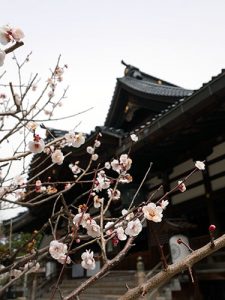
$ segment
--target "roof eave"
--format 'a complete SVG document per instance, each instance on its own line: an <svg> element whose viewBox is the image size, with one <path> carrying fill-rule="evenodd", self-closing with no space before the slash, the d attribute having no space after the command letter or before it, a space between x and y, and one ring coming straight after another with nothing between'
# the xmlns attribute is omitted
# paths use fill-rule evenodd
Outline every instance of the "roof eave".
<svg viewBox="0 0 225 300"><path fill-rule="evenodd" d="M202 109L206 109L206 107L213 106L213 102L214 103L218 101L218 97L212 97L213 95L217 95L222 93L225 94L225 77L223 72L214 79L200 88L190 96L163 115L155 120L151 122L146 126L145 130L142 129L142 134L140 134L138 142L132 146L133 151L139 148L143 142L151 136L151 140L154 140L154 137L159 136L165 133L169 127L173 122L179 123L185 114L186 115L195 114L199 113ZM117 155L125 151L130 148L131 144L130 138L127 137L122 146L117 152ZM141 130L137 129L136 130L137 134Z"/></svg>

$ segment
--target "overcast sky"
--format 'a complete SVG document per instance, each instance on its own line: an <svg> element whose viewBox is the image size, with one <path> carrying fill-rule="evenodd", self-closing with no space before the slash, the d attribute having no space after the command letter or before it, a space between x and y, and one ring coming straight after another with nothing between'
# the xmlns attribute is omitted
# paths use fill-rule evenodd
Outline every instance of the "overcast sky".
<svg viewBox="0 0 225 300"><path fill-rule="evenodd" d="M213 75L217 75L224 66L225 56L225 22L224 18L225 6L225 0L210 1L206 0L178 0L162 1L140 0L136 1L130 0L95 0L91 1L63 0L45 0L39 1L29 0L16 0L12 1L1 1L1 23L21 27L25 34L25 46L17 50L17 55L23 57L32 50L32 57L29 67L33 73L37 72L45 79L49 68L54 65L59 54L62 54L62 61L69 65L64 84L70 86L67 100L64 107L64 114L75 112L94 106L96 108L83 117L56 124L61 128L73 128L73 124L82 120L81 130L89 131L97 125L103 125L116 82L116 77L122 76L124 68L120 62L122 58L128 63L136 66L145 72L187 88L194 89L199 88L202 83L208 81Z"/></svg>
<svg viewBox="0 0 225 300"><path fill-rule="evenodd" d="M209 81L211 77L218 74L225 65L225 0L175 0L165 1L140 0L136 1L130 0L88 0L41 0L15 0L1 2L1 25L8 24L21 28L25 32L24 46L17 50L17 55L21 58L33 50L31 61L25 70L28 74L38 72L43 79L47 78L48 71L55 63L59 54L62 54L62 61L69 66L65 79L64 86L69 85L68 97L60 113L62 117L94 106L93 110L83 116L54 124L52 126L64 129L71 129L81 120L80 130L88 132L97 125L103 125L115 87L117 77L123 76L124 66L120 64L121 59L130 64L134 65L143 71L186 88L197 89L205 82ZM13 73L11 59L8 55L5 65Z"/></svg>

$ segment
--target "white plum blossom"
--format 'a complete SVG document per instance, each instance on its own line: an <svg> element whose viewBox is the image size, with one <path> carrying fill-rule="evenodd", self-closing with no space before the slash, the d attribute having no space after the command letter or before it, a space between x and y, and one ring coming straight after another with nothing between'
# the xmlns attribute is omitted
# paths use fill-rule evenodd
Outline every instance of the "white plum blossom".
<svg viewBox="0 0 225 300"><path fill-rule="evenodd" d="M9 25L3 25L5 26L1 26L0 29L0 43L3 45L5 45L11 41L12 39L11 35L9 33L11 29Z"/></svg>
<svg viewBox="0 0 225 300"><path fill-rule="evenodd" d="M0 27L0 43L3 45L5 45L12 41L16 41L17 42L24 38L24 34L21 29L17 28L13 28L8 25L3 25L5 26Z"/></svg>
<svg viewBox="0 0 225 300"><path fill-rule="evenodd" d="M62 68L58 66L55 68L54 74L57 76L61 77L62 76L64 72L63 68Z"/></svg>
<svg viewBox="0 0 225 300"><path fill-rule="evenodd" d="M27 125L26 124L27 129L32 131L33 132L37 129L38 125L37 123L33 121L29 121Z"/></svg>
<svg viewBox="0 0 225 300"><path fill-rule="evenodd" d="M94 148L90 146L88 146L86 150L88 152L86 153L93 154L94 152Z"/></svg>
<svg viewBox="0 0 225 300"><path fill-rule="evenodd" d="M81 133L79 133L77 134L71 131L69 133L65 134L66 143L70 146L74 146L72 147L78 148L83 144L85 143L85 139L83 134Z"/></svg>
<svg viewBox="0 0 225 300"><path fill-rule="evenodd" d="M90 224L88 224L87 229L87 234L92 237L95 238L95 237L99 237L100 235L100 226L93 220L92 219Z"/></svg>
<svg viewBox="0 0 225 300"><path fill-rule="evenodd" d="M160 204L160 206L161 206L163 210L165 210L169 203L169 201L167 200L162 200Z"/></svg>
<svg viewBox="0 0 225 300"><path fill-rule="evenodd" d="M1 26L0 29L0 43L3 45L5 45L11 41L11 38L9 34L7 33L10 32L11 29L9 25L3 25L5 26Z"/></svg>
<svg viewBox="0 0 225 300"><path fill-rule="evenodd" d="M132 176L128 173L124 174L121 174L119 178L119 182L122 183L128 183L132 182L133 179Z"/></svg>
<svg viewBox="0 0 225 300"><path fill-rule="evenodd" d="M92 154L92 160L95 161L99 158L98 154L94 153L96 154Z"/></svg>
<svg viewBox="0 0 225 300"><path fill-rule="evenodd" d="M57 164L60 165L63 163L64 157L64 156L61 150L60 149L56 149L52 154L51 156L52 162Z"/></svg>
<svg viewBox="0 0 225 300"><path fill-rule="evenodd" d="M3 66L5 58L5 54L6 55L4 51L0 49L0 67Z"/></svg>
<svg viewBox="0 0 225 300"><path fill-rule="evenodd" d="M163 213L162 215L163 210L161 206L156 206L156 204L151 202L151 203L147 204L149 205L143 206L142 210L144 214L144 217L149 220L157 223L162 221Z"/></svg>
<svg viewBox="0 0 225 300"><path fill-rule="evenodd" d="M21 189L17 189L15 192L15 196L16 198L21 200L25 198L25 191Z"/></svg>
<svg viewBox="0 0 225 300"><path fill-rule="evenodd" d="M57 260L59 263L64 264L70 264L71 262L71 258L67 255L64 254L60 256Z"/></svg>
<svg viewBox="0 0 225 300"><path fill-rule="evenodd" d="M110 163L109 162L105 162L105 167L106 169L110 169L111 167Z"/></svg>
<svg viewBox="0 0 225 300"><path fill-rule="evenodd" d="M85 143L85 138L83 134L82 133L78 133L77 135L76 133L76 141L75 139L74 143L72 143L72 146L77 148L78 147L79 147L83 144Z"/></svg>
<svg viewBox="0 0 225 300"><path fill-rule="evenodd" d="M94 147L98 148L99 146L100 148L101 142L99 140L95 140Z"/></svg>
<svg viewBox="0 0 225 300"><path fill-rule="evenodd" d="M138 140L138 136L135 134L131 134L130 137L133 142L137 142Z"/></svg>
<svg viewBox="0 0 225 300"><path fill-rule="evenodd" d="M87 250L86 249L86 253L85 251L81 256L82 261L81 264L82 267L88 270L92 270L95 269L95 260L93 256L93 251Z"/></svg>
<svg viewBox="0 0 225 300"><path fill-rule="evenodd" d="M41 186L40 191L41 192L43 193L47 191L47 188L45 186Z"/></svg>
<svg viewBox="0 0 225 300"><path fill-rule="evenodd" d="M200 170L205 170L205 163L201 161L196 161L195 163L195 167L199 169Z"/></svg>
<svg viewBox="0 0 225 300"><path fill-rule="evenodd" d="M85 228L87 228L87 227L90 223L90 214L88 213L84 213L80 212L80 213L75 215L73 219L73 224L77 226L80 225Z"/></svg>
<svg viewBox="0 0 225 300"><path fill-rule="evenodd" d="M48 155L54 152L55 148L52 144L51 146L45 148L44 151L47 155Z"/></svg>
<svg viewBox="0 0 225 300"><path fill-rule="evenodd" d="M103 190L101 189L108 189L110 186L110 179L107 178L105 173L102 169L100 172L98 172L95 184L94 191L98 192L101 191Z"/></svg>
<svg viewBox="0 0 225 300"><path fill-rule="evenodd" d="M111 165L112 169L118 173L120 173L121 168L120 164L118 160L114 159L111 163Z"/></svg>
<svg viewBox="0 0 225 300"><path fill-rule="evenodd" d="M65 138L66 142L68 145L72 145L73 141L74 142L76 134L74 132L70 131L69 133L65 134Z"/></svg>
<svg viewBox="0 0 225 300"><path fill-rule="evenodd" d="M67 253L67 245L63 243L56 241L58 240L54 240L50 242L49 252L53 258L58 260L59 258Z"/></svg>
<svg viewBox="0 0 225 300"><path fill-rule="evenodd" d="M131 168L132 161L128 156L127 154L123 154L121 155L119 160L115 159L111 162L112 169L118 173L120 173L118 174L124 173Z"/></svg>
<svg viewBox="0 0 225 300"><path fill-rule="evenodd" d="M179 184L178 188L181 192L185 192L186 191L186 187L184 182L182 181L178 181L178 186Z"/></svg>
<svg viewBox="0 0 225 300"><path fill-rule="evenodd" d="M127 239L127 237L124 232L124 230L122 226L121 226L117 228L116 227L115 231L117 235L118 239L122 241Z"/></svg>
<svg viewBox="0 0 225 300"><path fill-rule="evenodd" d="M81 171L81 170L77 163L73 164L70 164L69 166L71 170L73 173L74 174L76 175L80 173Z"/></svg>
<svg viewBox="0 0 225 300"><path fill-rule="evenodd" d="M142 225L139 219L135 219L137 220L133 220L129 222L128 223L127 228L125 230L125 234L129 235L130 236L136 236L140 233L142 229Z"/></svg>
<svg viewBox="0 0 225 300"><path fill-rule="evenodd" d="M134 218L134 213L132 212L128 214L125 218L128 222L129 221L133 218ZM127 214L128 212L128 210L124 209L123 208L122 213L123 216Z"/></svg>
<svg viewBox="0 0 225 300"><path fill-rule="evenodd" d="M112 226L114 223L115 222L107 222L105 225L106 233L107 235L111 235L113 231L113 227L109 229L108 228Z"/></svg>
<svg viewBox="0 0 225 300"><path fill-rule="evenodd" d="M99 198L98 194L97 196L96 194L93 199L94 203L94 207L96 208L100 208L103 202L104 198Z"/></svg>
<svg viewBox="0 0 225 300"><path fill-rule="evenodd" d="M23 186L26 182L26 180L23 176L19 175L15 177L13 181L16 186Z"/></svg>
<svg viewBox="0 0 225 300"><path fill-rule="evenodd" d="M29 150L33 153L39 153L43 152L44 148L45 148L45 144L43 140L44 139L41 139L39 135L34 135L34 140L29 142L28 145Z"/></svg>
<svg viewBox="0 0 225 300"><path fill-rule="evenodd" d="M121 195L121 193L118 189L114 189L116 190L110 188L110 189L107 190L108 195L110 199L115 200L119 200Z"/></svg>
<svg viewBox="0 0 225 300"><path fill-rule="evenodd" d="M128 156L127 154L122 154L120 157L120 163L126 171L130 169L131 167L132 161Z"/></svg>
<svg viewBox="0 0 225 300"><path fill-rule="evenodd" d="M19 28L12 28L11 33L12 36L14 40L18 42L19 41L24 38L24 34L22 30Z"/></svg>

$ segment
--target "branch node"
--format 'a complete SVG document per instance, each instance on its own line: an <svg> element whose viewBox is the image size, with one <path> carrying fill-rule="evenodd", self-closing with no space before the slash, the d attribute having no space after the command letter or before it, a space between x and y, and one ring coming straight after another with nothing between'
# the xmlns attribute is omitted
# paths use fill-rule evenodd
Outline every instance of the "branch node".
<svg viewBox="0 0 225 300"><path fill-rule="evenodd" d="M144 297L147 293L147 289L146 291L145 287L141 287L141 296Z"/></svg>

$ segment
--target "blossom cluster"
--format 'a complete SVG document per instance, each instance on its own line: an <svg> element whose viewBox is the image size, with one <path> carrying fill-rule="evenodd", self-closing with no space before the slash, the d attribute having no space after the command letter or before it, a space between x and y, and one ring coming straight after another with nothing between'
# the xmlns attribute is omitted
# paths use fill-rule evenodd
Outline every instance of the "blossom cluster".
<svg viewBox="0 0 225 300"><path fill-rule="evenodd" d="M11 42L18 42L22 39L24 38L24 34L22 30L19 28L12 27L9 25L5 25L0 27L0 44L4 45L4 46ZM6 54L4 50L0 49L0 65L1 67L4 63L5 57Z"/></svg>
<svg viewBox="0 0 225 300"><path fill-rule="evenodd" d="M168 200L162 200L160 204L161 205L156 205L156 204L152 202L148 204L145 206L143 206L142 210L144 214L144 217L149 220L157 223L162 221L163 213L163 211L169 203Z"/></svg>
<svg viewBox="0 0 225 300"><path fill-rule="evenodd" d="M60 165L63 164L64 159L64 155L60 148L55 148L54 146L46 147L45 144L44 140L37 134L35 132L37 125L35 122L29 122L27 128L28 126L28 129L34 132L32 141L29 141L28 146L29 151L35 154L44 152L44 150L46 154L51 154L51 158L53 163ZM62 143L60 147L68 146L72 146L76 148L80 147L85 141L85 136L81 133L76 134L71 132L65 135L65 143ZM78 168L79 167L73 166L71 168L74 174L78 174L79 173ZM75 168L77 169L75 172Z"/></svg>
<svg viewBox="0 0 225 300"><path fill-rule="evenodd" d="M101 233L100 231L100 227L96 222L94 219L92 219L89 213L87 213L80 211L82 212L80 212L74 216L73 220L73 224L78 227L81 225L81 226L87 230L87 234L92 237L94 238L99 237Z"/></svg>
<svg viewBox="0 0 225 300"><path fill-rule="evenodd" d="M93 251L87 250L81 255L82 263L81 261L81 265L82 267L88 270L92 270L95 269L95 262L94 255Z"/></svg>
<svg viewBox="0 0 225 300"><path fill-rule="evenodd" d="M56 240L54 240L50 242L49 251L50 255L60 263L63 264L70 264L71 262L71 258L68 256L67 251L67 245Z"/></svg>
<svg viewBox="0 0 225 300"><path fill-rule="evenodd" d="M148 203L137 210L133 210L129 211L125 209L122 210L122 215L117 222L113 222L111 221L106 223L102 229L87 211L89 207L85 204L79 206L77 214L73 218L73 224L76 231L78 232L80 226L86 230L86 234L92 238L100 239L100 237L109 240L111 239L114 246L116 246L120 241L124 241L129 237L136 237L142 230L142 224L145 219L157 223L161 222L163 217L163 213L169 203L169 201L163 198L154 203L152 202ZM111 185L113 181L107 176L105 171L102 168L96 175L93 188L91 194L93 197L93 206L97 209L104 205L104 198L99 195L103 190L107 190L109 200L118 200L122 194L120 192L116 187L112 188ZM132 161L127 154L122 154L118 160L114 159L111 163L105 163L105 169L109 169L111 168L119 174L119 178L127 175L127 171L131 168ZM63 264L72 262L70 258L67 254L67 245L66 245L55 240L50 243L49 251L53 258ZM96 264L93 251L87 250L81 254L81 266L86 269L91 270L95 268ZM82 171L78 166L79 162L74 163L69 166L74 175ZM185 180L180 180L178 183L177 188L182 192L186 191ZM196 169L204 170L205 166L203 162L197 161L195 164ZM92 155L95 151L95 147L88 147L87 152Z"/></svg>
<svg viewBox="0 0 225 300"><path fill-rule="evenodd" d="M118 173L119 174L123 174L131 168L132 161L128 156L127 154L122 154L119 159L120 160L114 159L111 163L112 169Z"/></svg>
<svg viewBox="0 0 225 300"><path fill-rule="evenodd" d="M205 163L201 161L196 161L195 164L195 168L201 171L204 171L205 169ZM184 180L179 180L178 183L178 190L181 192L185 192L186 190L186 186Z"/></svg>
<svg viewBox="0 0 225 300"><path fill-rule="evenodd" d="M114 240L115 242L115 238L121 241L123 241L127 239L127 235L131 237L132 236L136 236L141 232L142 228L142 224L140 220L141 219L136 218L128 222L120 222L116 224L113 223L115 222L107 222L105 226L106 233L107 235L111 235L115 234L114 236ZM124 227L123 223L127 224Z"/></svg>
<svg viewBox="0 0 225 300"><path fill-rule="evenodd" d="M65 134L65 137L66 145L71 146L75 148L79 148L81 145L85 143L85 138L83 134L81 133L77 133L70 131L69 133Z"/></svg>

